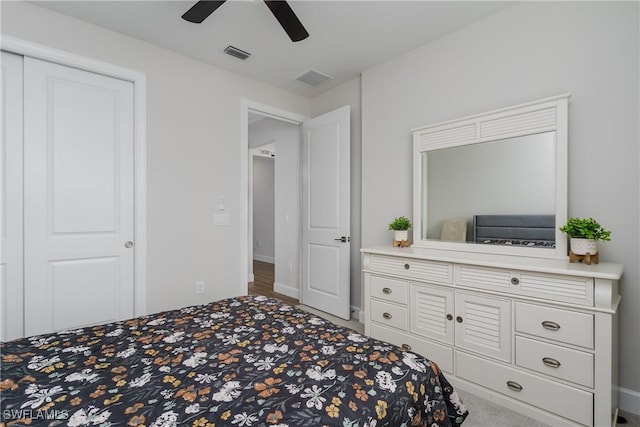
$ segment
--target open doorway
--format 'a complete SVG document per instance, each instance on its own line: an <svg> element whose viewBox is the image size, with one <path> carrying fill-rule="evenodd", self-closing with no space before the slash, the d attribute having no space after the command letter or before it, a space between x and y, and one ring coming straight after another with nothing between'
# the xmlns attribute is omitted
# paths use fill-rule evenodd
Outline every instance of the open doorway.
<svg viewBox="0 0 640 427"><path fill-rule="evenodd" d="M253 215L249 164L251 160L249 134L261 126L286 126L295 137L283 138L263 134L254 147L263 146L265 140L274 139L276 148L275 173L275 257L273 291L298 300L306 305L344 319L350 318L350 190L350 106L345 106L312 118L306 118L286 111L244 100L241 107L241 124L243 193L250 196L243 200L242 219L247 226L242 231L242 270L248 278L247 285L255 278L253 270Z"/></svg>
<svg viewBox="0 0 640 427"><path fill-rule="evenodd" d="M248 232L248 292L278 298L290 304L298 304L298 299L300 270L299 266L300 214L300 125L255 111L249 111L248 118L249 187Z"/></svg>

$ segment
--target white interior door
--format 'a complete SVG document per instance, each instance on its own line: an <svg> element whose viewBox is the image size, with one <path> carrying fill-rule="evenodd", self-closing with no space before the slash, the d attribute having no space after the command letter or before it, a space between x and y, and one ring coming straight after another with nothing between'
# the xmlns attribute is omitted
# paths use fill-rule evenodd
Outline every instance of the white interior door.
<svg viewBox="0 0 640 427"><path fill-rule="evenodd" d="M2 51L1 64L1 84L2 102L1 106L2 146L0 150L0 228L1 249L0 254L0 341L6 341L23 336L23 235L22 166L23 96L22 92L23 82L23 71L22 56Z"/></svg>
<svg viewBox="0 0 640 427"><path fill-rule="evenodd" d="M133 184L134 174L133 83L25 57L24 62L24 237L25 335L32 335L129 318L134 315L134 273L133 269L134 203Z"/></svg>
<svg viewBox="0 0 640 427"><path fill-rule="evenodd" d="M302 244L303 248L302 267L302 303L345 319L350 319L350 107L346 106L318 117L303 122L302 169L303 173Z"/></svg>

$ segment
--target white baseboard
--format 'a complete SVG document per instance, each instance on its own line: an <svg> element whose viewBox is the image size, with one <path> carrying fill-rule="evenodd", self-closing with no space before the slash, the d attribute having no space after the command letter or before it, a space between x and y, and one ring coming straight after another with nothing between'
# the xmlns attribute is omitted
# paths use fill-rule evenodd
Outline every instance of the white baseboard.
<svg viewBox="0 0 640 427"><path fill-rule="evenodd" d="M299 300L299 292L298 288L296 288L289 286L277 283L274 283L274 291L281 294L285 295L289 297L294 298Z"/></svg>
<svg viewBox="0 0 640 427"><path fill-rule="evenodd" d="M275 264L275 258L273 257L263 255L255 254L254 252L253 259L255 260L264 262L272 264Z"/></svg>
<svg viewBox="0 0 640 427"><path fill-rule="evenodd" d="M292 298L299 299L299 289L289 286L277 283L274 283L274 291ZM359 323L364 323L364 311L360 307L351 305L350 307L351 319L357 319Z"/></svg>
<svg viewBox="0 0 640 427"><path fill-rule="evenodd" d="M618 405L619 409L632 414L636 415L640 415L640 392L620 387L618 389Z"/></svg>

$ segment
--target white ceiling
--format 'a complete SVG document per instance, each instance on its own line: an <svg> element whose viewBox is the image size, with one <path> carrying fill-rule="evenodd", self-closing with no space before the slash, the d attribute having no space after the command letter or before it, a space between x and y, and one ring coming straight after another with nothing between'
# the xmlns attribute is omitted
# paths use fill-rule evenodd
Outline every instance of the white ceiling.
<svg viewBox="0 0 640 427"><path fill-rule="evenodd" d="M307 39L293 44L267 7L259 0L228 0L201 24L193 24L181 19L181 15L188 10L196 1L48 1L33 2L43 7L129 35L247 77L268 83L294 93L310 97L355 77L365 70L510 6L514 2L500 1L410 1L388 0L364 1L295 0L289 2L292 8L310 34ZM314 88L294 79L312 69L334 77ZM253 54L245 62L221 52L229 44Z"/></svg>

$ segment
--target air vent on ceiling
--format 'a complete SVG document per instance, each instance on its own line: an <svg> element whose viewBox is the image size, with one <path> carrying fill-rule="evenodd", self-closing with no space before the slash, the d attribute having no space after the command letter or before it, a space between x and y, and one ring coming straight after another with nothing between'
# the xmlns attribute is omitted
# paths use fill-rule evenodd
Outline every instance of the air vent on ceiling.
<svg viewBox="0 0 640 427"><path fill-rule="evenodd" d="M313 70L309 70L296 78L295 80L297 80L308 85L312 86L316 86L324 82L333 78L330 76L320 72Z"/></svg>
<svg viewBox="0 0 640 427"><path fill-rule="evenodd" d="M223 49L225 53L229 55L237 58L242 60L246 60L252 54L237 48L230 45Z"/></svg>

